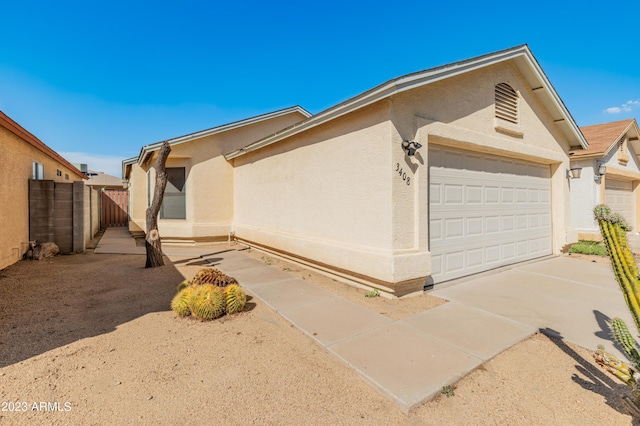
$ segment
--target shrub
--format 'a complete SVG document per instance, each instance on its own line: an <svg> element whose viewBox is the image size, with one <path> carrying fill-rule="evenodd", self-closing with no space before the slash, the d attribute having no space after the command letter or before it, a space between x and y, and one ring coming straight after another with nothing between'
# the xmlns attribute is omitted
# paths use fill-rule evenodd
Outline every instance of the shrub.
<svg viewBox="0 0 640 426"><path fill-rule="evenodd" d="M569 248L569 253L573 253L590 255L607 256L606 248L602 242L588 241L581 240L574 244Z"/></svg>

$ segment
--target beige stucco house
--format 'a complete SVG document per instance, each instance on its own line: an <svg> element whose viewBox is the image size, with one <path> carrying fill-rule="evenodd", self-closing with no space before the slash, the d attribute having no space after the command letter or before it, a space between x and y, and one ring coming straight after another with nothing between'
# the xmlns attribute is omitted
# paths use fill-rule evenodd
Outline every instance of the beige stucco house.
<svg viewBox="0 0 640 426"><path fill-rule="evenodd" d="M0 111L0 178L2 185L0 192L0 263L0 269L17 262L27 250L29 242L29 179L48 180L59 182L71 182L85 179L81 172L53 150L6 115Z"/></svg>
<svg viewBox="0 0 640 426"><path fill-rule="evenodd" d="M291 115L291 121L267 135L239 133L233 137L225 132L205 140L191 136L169 156L169 166L185 167L184 181L186 218L160 221L160 234L166 238L226 237L230 232L240 241L306 264L352 284L374 287L398 296L422 290L424 286L559 252L564 245L577 237L571 225L568 177L569 151L586 148L588 144L527 46L518 47L396 78L313 116ZM152 160L159 144L144 147L139 157L122 162L131 193L131 230L141 229L153 172ZM199 219L206 211L210 219Z"/></svg>
<svg viewBox="0 0 640 426"><path fill-rule="evenodd" d="M581 130L589 145L586 150L578 150L570 152L572 170L580 170L580 178L574 178L570 180L572 211L572 222L579 234L579 239L600 239L598 225L593 216L593 207L599 204L607 204L615 211L623 215L636 232L640 221L640 188L640 161L638 157L640 150L640 131L636 119L628 119L618 121L582 127Z"/></svg>
<svg viewBox="0 0 640 426"><path fill-rule="evenodd" d="M209 129L169 140L172 150L167 162L168 181L161 211L159 215L159 229L162 237L171 239L204 240L226 239L232 230L233 214L234 173L233 164L224 158L223 153L236 150L249 143L307 118L311 115L300 107L293 107ZM162 143L158 143L143 147L138 157L123 161L123 178L128 181L130 228L132 232L145 232L145 213L152 200L155 180L155 160Z"/></svg>

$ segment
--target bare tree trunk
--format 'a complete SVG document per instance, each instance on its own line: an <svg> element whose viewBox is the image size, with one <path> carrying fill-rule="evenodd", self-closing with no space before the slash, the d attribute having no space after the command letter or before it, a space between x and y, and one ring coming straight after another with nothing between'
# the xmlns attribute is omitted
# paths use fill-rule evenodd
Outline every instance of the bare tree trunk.
<svg viewBox="0 0 640 426"><path fill-rule="evenodd" d="M154 193L152 204L146 211L146 236L145 240L146 254L146 268L150 268L164 266L163 253L162 253L160 236L157 227L157 219L167 182L167 176L165 164L171 150L169 143L165 141L160 150L156 163L156 177Z"/></svg>

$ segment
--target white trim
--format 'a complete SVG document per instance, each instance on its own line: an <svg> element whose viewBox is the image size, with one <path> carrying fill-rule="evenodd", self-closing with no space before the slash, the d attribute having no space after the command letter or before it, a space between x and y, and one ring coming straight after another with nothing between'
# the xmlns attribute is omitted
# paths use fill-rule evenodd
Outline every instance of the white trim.
<svg viewBox="0 0 640 426"><path fill-rule="evenodd" d="M126 170L127 166L130 166L137 163L138 157L131 157L133 158L126 159L122 161L122 179L125 179L126 177Z"/></svg>
<svg viewBox="0 0 640 426"><path fill-rule="evenodd" d="M527 45L517 47L460 62L415 73L396 78L313 116L299 123L258 141L251 143L240 149L224 154L225 158L229 160L292 136L391 96L402 92L508 60L523 59L525 64L520 61L515 61L534 91L538 96L547 95L558 115L568 127L568 132L564 132L570 140L578 142L585 150L588 144L578 127L545 75ZM522 70L523 64L527 68Z"/></svg>
<svg viewBox="0 0 640 426"><path fill-rule="evenodd" d="M300 106L296 106L284 109L226 124L209 129L186 135L167 140L171 146L172 146L228 131L274 118L297 112L308 118L312 115ZM160 149L164 141L160 141L149 145L143 146L136 162L141 165L146 155ZM123 170L125 165L123 160Z"/></svg>

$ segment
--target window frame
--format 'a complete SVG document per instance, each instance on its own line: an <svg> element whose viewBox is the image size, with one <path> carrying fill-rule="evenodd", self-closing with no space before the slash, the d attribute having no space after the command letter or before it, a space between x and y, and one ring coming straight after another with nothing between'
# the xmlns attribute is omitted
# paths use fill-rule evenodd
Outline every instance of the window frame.
<svg viewBox="0 0 640 426"><path fill-rule="evenodd" d="M34 160L32 163L32 179L35 180L44 180L44 165Z"/></svg>
<svg viewBox="0 0 640 426"><path fill-rule="evenodd" d="M159 219L166 220L187 220L186 197L186 188L187 168L183 166L179 166L177 167L166 167L165 171L167 172L167 187L165 187L165 191L159 213ZM172 215L168 215L166 208L165 200L169 200L173 198L176 199L180 198L182 201L181 215L177 216ZM170 187L169 185L173 186L169 179L170 179L169 174L175 170L182 170L182 174L181 179L182 187L179 192L167 191Z"/></svg>

